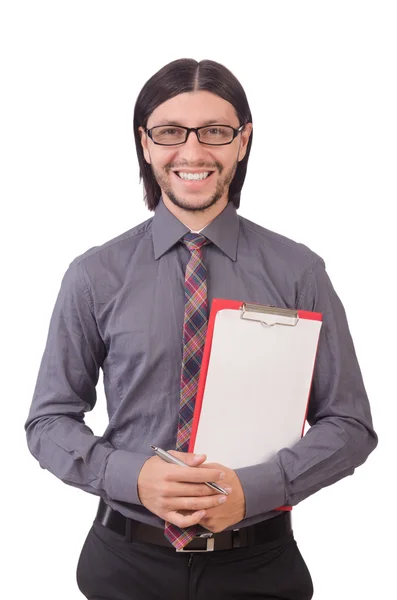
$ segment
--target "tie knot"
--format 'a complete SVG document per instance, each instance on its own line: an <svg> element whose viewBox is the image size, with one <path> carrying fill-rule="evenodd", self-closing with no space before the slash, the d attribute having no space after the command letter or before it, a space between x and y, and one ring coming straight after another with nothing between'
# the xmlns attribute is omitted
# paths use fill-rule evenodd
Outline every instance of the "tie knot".
<svg viewBox="0 0 397 600"><path fill-rule="evenodd" d="M192 253L192 251L201 249L204 245L209 243L208 239L202 235L197 233L187 233L182 239L182 241L188 248Z"/></svg>

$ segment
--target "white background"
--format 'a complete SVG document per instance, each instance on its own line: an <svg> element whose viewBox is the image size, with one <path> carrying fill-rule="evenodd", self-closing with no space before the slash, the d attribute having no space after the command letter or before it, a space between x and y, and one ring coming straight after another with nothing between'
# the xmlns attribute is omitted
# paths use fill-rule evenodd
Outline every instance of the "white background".
<svg viewBox="0 0 397 600"><path fill-rule="evenodd" d="M371 404L379 446L353 476L313 495L293 510L295 535L313 576L316 600L392 598L395 590L395 500L396 344L395 225L396 181L396 39L397 21L394 1L257 1L145 2L70 0L1 1L0 15L1 273L2 332L1 369L2 472L1 519L2 572L1 595L10 599L71 600L81 598L75 582L75 568L80 550L96 510L97 498L65 485L40 467L27 450L23 427L28 412L52 309L63 273L73 258L92 246L100 244L150 217L143 203L133 139L133 109L138 92L151 75L175 58L213 59L226 65L239 78L247 93L253 115L255 135L239 214L307 245L323 257L335 288L344 303ZM105 428L105 398L100 384L97 407L87 420L98 434Z"/></svg>

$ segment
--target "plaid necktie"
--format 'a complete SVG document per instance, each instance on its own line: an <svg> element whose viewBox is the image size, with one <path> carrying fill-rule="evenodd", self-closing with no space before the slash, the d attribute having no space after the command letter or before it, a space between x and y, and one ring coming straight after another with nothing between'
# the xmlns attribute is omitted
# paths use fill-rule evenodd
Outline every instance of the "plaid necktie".
<svg viewBox="0 0 397 600"><path fill-rule="evenodd" d="M191 252L191 256L186 268L185 279L185 309L183 339L183 353L181 379L180 404L176 450L184 452L188 451L190 435L204 345L207 328L208 312L206 269L202 261L202 246L210 242L203 235L192 233L187 233L182 240ZM201 529L197 526L193 526L183 529L166 521L164 534L176 549L181 549L192 540Z"/></svg>

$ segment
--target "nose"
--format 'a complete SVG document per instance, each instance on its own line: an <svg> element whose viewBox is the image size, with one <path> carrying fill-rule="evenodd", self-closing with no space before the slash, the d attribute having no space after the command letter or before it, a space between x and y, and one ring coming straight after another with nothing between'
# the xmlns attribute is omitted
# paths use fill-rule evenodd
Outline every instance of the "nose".
<svg viewBox="0 0 397 600"><path fill-rule="evenodd" d="M196 143L200 145L201 147L201 145L198 140L197 132L193 131L190 131L187 138L185 145L188 144L191 139L193 139L194 143Z"/></svg>
<svg viewBox="0 0 397 600"><path fill-rule="evenodd" d="M201 156L205 154L205 149L203 145L199 142L195 131L190 131L188 137L186 141L180 148L180 152L181 156L188 158L194 157Z"/></svg>

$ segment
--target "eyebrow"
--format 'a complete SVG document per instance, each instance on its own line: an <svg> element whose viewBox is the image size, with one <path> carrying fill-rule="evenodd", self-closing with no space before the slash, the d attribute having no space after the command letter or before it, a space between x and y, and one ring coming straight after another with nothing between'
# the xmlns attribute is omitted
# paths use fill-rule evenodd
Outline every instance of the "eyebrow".
<svg viewBox="0 0 397 600"><path fill-rule="evenodd" d="M202 124L198 126L205 126L215 124L224 124L226 125L230 123L228 123L228 119L221 118L219 119L214 119L207 121L202 122ZM179 122L175 120L165 120L160 123L160 125L165 125L184 126Z"/></svg>

